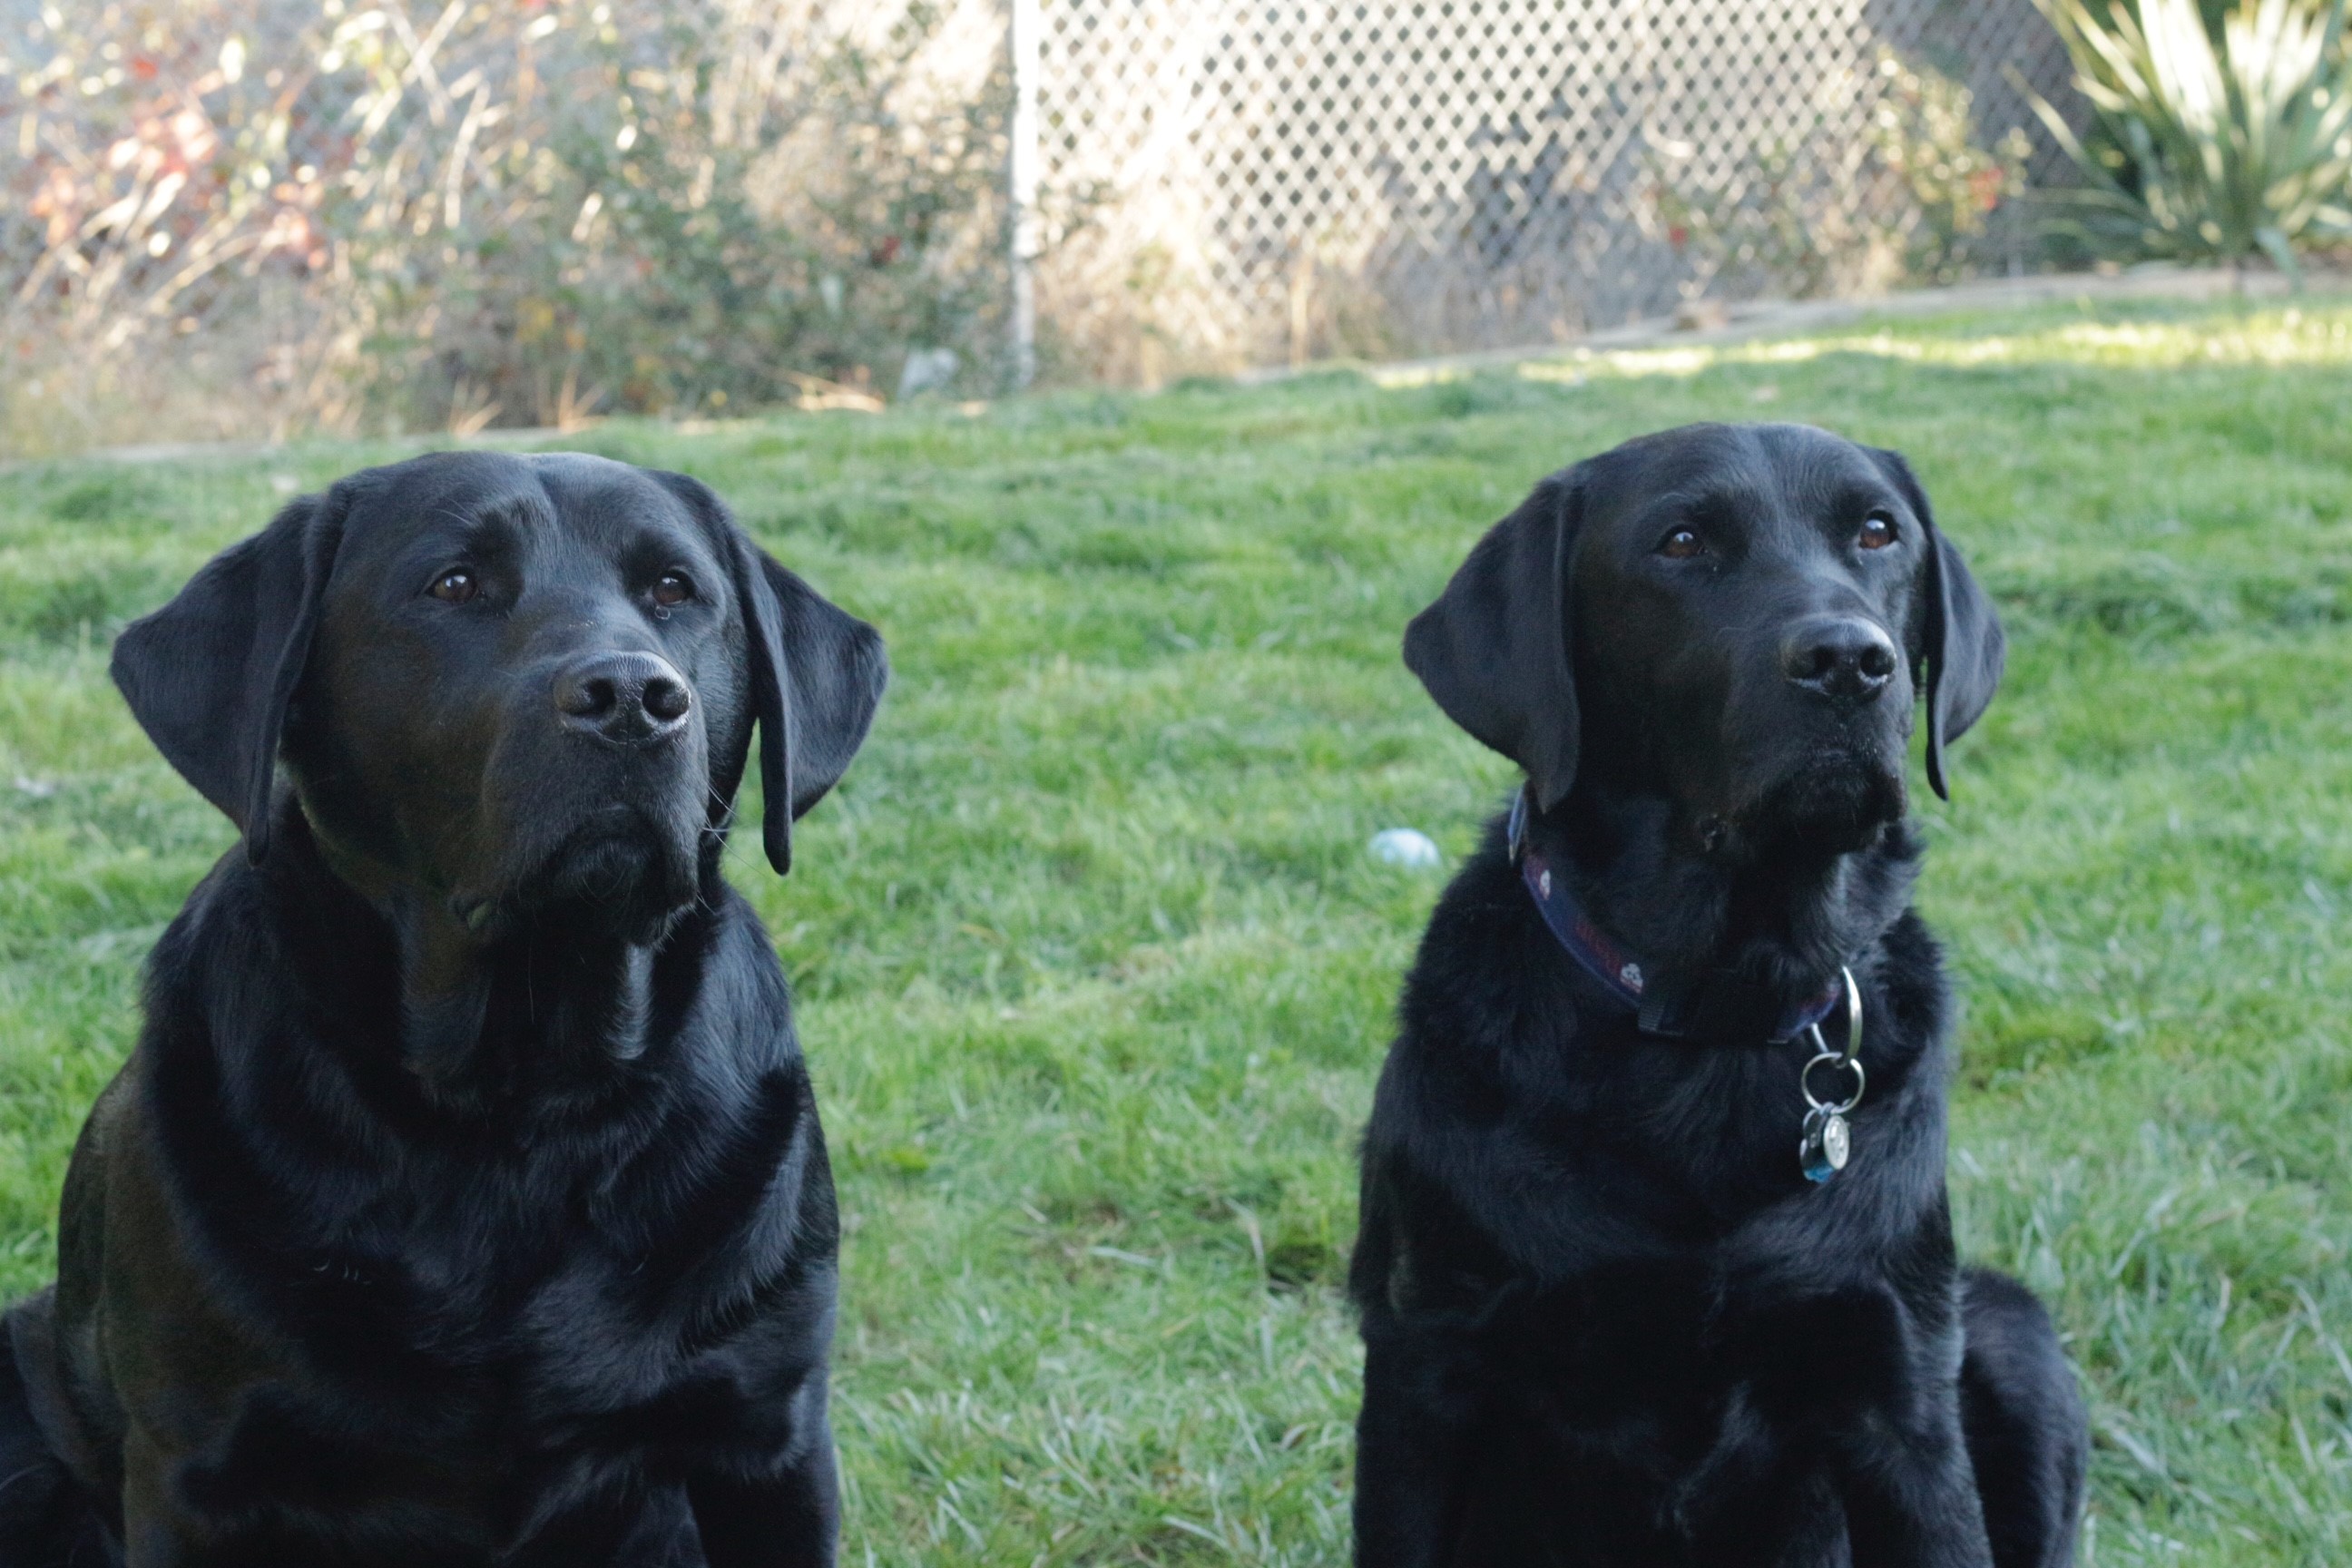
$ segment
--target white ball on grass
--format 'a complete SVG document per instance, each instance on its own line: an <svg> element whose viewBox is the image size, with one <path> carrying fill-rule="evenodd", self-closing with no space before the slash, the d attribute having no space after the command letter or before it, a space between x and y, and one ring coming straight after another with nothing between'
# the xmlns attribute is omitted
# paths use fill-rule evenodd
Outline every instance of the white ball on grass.
<svg viewBox="0 0 2352 1568"><path fill-rule="evenodd" d="M1367 846L1372 858L1382 864L1417 869L1433 868L1442 864L1443 856L1435 843L1424 834L1411 828L1391 828L1377 833Z"/></svg>

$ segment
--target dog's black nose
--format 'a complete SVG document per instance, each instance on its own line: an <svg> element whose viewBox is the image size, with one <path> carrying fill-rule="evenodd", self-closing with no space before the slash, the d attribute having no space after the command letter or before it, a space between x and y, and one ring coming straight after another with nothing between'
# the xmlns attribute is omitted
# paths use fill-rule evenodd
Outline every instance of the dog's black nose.
<svg viewBox="0 0 2352 1568"><path fill-rule="evenodd" d="M1873 622L1853 615L1808 617L1792 629L1782 647L1782 670L1790 682L1839 700L1863 700L1875 697L1886 685L1897 667L1897 652L1888 633Z"/></svg>
<svg viewBox="0 0 2352 1568"><path fill-rule="evenodd" d="M565 724L618 743L634 744L663 738L682 729L693 701L690 689L675 668L656 656L640 651L601 655L577 663L559 675L554 685L554 703Z"/></svg>

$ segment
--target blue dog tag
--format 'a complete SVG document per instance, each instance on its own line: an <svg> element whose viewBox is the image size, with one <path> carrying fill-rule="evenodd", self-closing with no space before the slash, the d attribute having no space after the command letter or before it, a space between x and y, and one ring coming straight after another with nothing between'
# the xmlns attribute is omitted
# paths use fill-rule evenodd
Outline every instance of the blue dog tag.
<svg viewBox="0 0 2352 1568"><path fill-rule="evenodd" d="M1803 1175L1813 1184L1824 1184L1844 1168L1850 1154L1850 1132L1843 1116L1832 1108L1819 1107L1811 1111L1806 1118L1799 1152Z"/></svg>

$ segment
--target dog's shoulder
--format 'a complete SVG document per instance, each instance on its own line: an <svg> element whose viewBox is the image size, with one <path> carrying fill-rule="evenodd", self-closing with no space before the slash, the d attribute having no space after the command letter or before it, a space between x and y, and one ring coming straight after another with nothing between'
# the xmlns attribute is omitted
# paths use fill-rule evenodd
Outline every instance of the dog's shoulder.
<svg viewBox="0 0 2352 1568"><path fill-rule="evenodd" d="M1914 1042L1922 1055L1932 1054L1941 1062L1941 1048L1948 1037L1953 1012L1952 991L1944 969L1942 946L1916 908L1906 907L1874 947L1875 986L1890 1029L1906 1041Z"/></svg>
<svg viewBox="0 0 2352 1568"><path fill-rule="evenodd" d="M656 1006L677 1006L682 1019L690 1014L711 1045L732 1056L767 1065L797 1064L800 1058L790 986L770 933L749 899L722 879L707 900L707 909L693 916L692 963L656 966Z"/></svg>
<svg viewBox="0 0 2352 1568"><path fill-rule="evenodd" d="M1367 1138L1367 1155L1402 1154L1418 1147L1423 1159L1442 1163L1439 1146L1490 1134L1532 1102L1559 1093L1560 1052L1575 1036L1574 999L1532 937L1543 934L1530 920L1526 895L1499 847L1489 844L1473 855L1441 894L1403 985L1395 1036L1380 1079Z"/></svg>
<svg viewBox="0 0 2352 1568"><path fill-rule="evenodd" d="M1463 1083L1494 1079L1530 1048L1565 1043L1578 1026L1578 995L1508 853L1498 817L1439 897L1405 980L1399 1006L1399 1035L1391 1060L1430 1068Z"/></svg>
<svg viewBox="0 0 2352 1568"><path fill-rule="evenodd" d="M1529 1256L1571 1243L1568 1233L1607 1216L1549 1202L1562 1174L1549 1145L1593 1111L1591 1075L1578 1055L1599 1024L1599 1014L1541 923L1507 853L1498 819L1439 898L1403 987L1394 1037L1379 1080L1363 1144L1362 1234L1351 1287L1360 1301L1398 1293L1395 1274L1409 1246L1415 1276L1495 1279L1523 1270Z"/></svg>

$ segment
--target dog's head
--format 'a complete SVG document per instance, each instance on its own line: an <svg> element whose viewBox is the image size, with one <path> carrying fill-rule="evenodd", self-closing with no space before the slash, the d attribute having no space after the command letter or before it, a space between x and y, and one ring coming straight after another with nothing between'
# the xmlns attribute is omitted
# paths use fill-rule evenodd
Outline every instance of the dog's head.
<svg viewBox="0 0 2352 1568"><path fill-rule="evenodd" d="M136 717L174 767L239 826L255 863L268 851L275 777L283 771L329 858L355 880L423 892L478 932L533 910L560 905L632 940L645 940L698 896L716 860L756 729L765 795L764 846L778 873L790 867L791 824L835 783L862 740L887 675L880 637L754 547L710 491L691 479L581 455L440 453L361 473L286 508L267 530L216 556L168 605L124 630L112 670Z"/></svg>
<svg viewBox="0 0 2352 1568"><path fill-rule="evenodd" d="M1450 718L1526 768L1537 805L1549 810L1582 775L1668 798L1706 843L1751 851L1801 845L1838 852L1862 847L1905 811L1904 762L1915 700L1925 688L1928 779L1946 795L1944 751L1989 705L2002 669L2003 636L1991 605L1933 519L1925 495L1904 458L1803 426L1694 426L1637 439L1551 477L1478 544L1438 601L1411 624L1405 658Z"/></svg>

